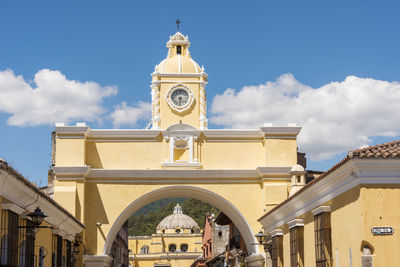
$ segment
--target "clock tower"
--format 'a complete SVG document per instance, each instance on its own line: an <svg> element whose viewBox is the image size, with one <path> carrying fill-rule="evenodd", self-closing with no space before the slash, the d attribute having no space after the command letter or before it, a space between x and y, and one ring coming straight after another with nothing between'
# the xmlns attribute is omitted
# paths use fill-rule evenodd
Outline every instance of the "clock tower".
<svg viewBox="0 0 400 267"><path fill-rule="evenodd" d="M200 67L191 57L189 50L190 44L188 37L177 31L169 40L166 45L168 49L168 56L156 66L152 75L151 91L152 95L152 129L165 129L174 124L183 123L192 126L197 129L207 129L206 107L207 109L205 86L207 83L207 75L204 71L204 67Z"/></svg>

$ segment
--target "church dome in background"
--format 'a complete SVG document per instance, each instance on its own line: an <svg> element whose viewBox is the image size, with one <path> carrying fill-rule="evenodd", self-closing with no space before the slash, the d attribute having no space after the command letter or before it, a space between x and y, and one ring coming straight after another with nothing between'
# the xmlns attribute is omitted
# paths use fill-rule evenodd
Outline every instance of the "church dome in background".
<svg viewBox="0 0 400 267"><path fill-rule="evenodd" d="M177 33L170 37L170 38L166 45L169 49L167 58L160 62L155 68L155 73L166 74L173 74L199 74L204 72L204 68L202 68L191 58L189 50L190 44L188 36L184 36L182 33L178 32Z"/></svg>
<svg viewBox="0 0 400 267"><path fill-rule="evenodd" d="M171 229L175 229L179 228L183 230L184 229L199 229L199 227L197 223L190 216L183 214L182 208L178 203L174 208L173 214L170 215L161 220L157 227L157 230L165 229L166 230Z"/></svg>

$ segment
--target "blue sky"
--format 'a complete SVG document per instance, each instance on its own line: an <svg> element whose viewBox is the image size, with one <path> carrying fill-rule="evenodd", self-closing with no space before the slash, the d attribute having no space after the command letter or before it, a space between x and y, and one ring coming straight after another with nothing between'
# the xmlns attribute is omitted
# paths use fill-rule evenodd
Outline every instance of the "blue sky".
<svg viewBox="0 0 400 267"><path fill-rule="evenodd" d="M210 81L207 86L210 128L233 127L256 127L267 121L276 125L294 122L305 126L298 149L310 155L309 168L325 170L342 158L349 149L398 139L400 132L397 102L400 98L400 51L400 21L398 1L211 1L191 2L149 1L0 1L0 150L0 155L31 180L42 185L46 184L50 158L50 136L55 121L67 120L70 124L85 120L92 128L111 128L116 126L112 116L116 109L123 109L123 100L132 112L133 122L118 126L124 128L143 128L147 121L146 113L139 108L141 103L150 102L150 74L167 53L165 45L170 35L176 32L175 19L182 20L181 32L190 37L192 56L200 65L204 65ZM70 108L80 110L79 105L89 104L97 110L85 117L60 115L51 104L64 103L62 99L80 99L79 89L93 94L94 102L86 98ZM50 89L55 93L44 102L32 92L43 87L42 96L46 98ZM37 86L40 77L51 82ZM238 112L246 108L250 111L239 118ZM75 91L69 89L72 85L76 81Z"/></svg>

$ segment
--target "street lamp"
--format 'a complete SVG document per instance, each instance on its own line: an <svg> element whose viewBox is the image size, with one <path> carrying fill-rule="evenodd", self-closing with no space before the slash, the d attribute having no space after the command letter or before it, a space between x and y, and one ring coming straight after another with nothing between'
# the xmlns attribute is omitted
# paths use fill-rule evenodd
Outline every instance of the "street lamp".
<svg viewBox="0 0 400 267"><path fill-rule="evenodd" d="M34 225L34 228L40 228L40 226L42 223L45 217L49 217L43 213L39 207L37 207L34 211L26 215L30 217Z"/></svg>
<svg viewBox="0 0 400 267"><path fill-rule="evenodd" d="M259 245L263 245L264 251L270 251L271 249L271 243L269 242L267 242L267 238L265 237L267 237L261 229L255 236L257 240Z"/></svg>
<svg viewBox="0 0 400 267"><path fill-rule="evenodd" d="M257 240L259 245L263 245L266 239L266 235L264 234L262 230L260 230L255 236Z"/></svg>
<svg viewBox="0 0 400 267"><path fill-rule="evenodd" d="M73 244L73 254L76 256L78 256L80 252L79 245L80 247L80 245L77 239L76 238Z"/></svg>

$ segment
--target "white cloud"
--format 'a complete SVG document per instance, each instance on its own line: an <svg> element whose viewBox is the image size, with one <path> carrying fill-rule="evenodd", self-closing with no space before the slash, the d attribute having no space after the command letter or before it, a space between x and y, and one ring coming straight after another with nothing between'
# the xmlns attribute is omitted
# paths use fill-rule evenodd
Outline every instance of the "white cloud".
<svg viewBox="0 0 400 267"><path fill-rule="evenodd" d="M110 116L113 122L114 127L118 128L122 125L131 126L136 126L138 121L143 120L141 121L151 120L151 104L146 102L139 101L135 106L128 106L126 102L122 101L120 105L115 106L114 112Z"/></svg>
<svg viewBox="0 0 400 267"><path fill-rule="evenodd" d="M336 154L371 143L370 137L377 136L395 136L400 134L400 83L350 76L340 82L332 82L317 88L312 88L299 82L290 74L283 74L275 81L255 86L245 86L239 92L228 88L223 94L214 96L211 107L211 122L227 127L238 128L252 128L262 126L266 121L278 126L285 125L294 121L303 128L299 136L299 150L304 151L313 160L322 160L331 158Z"/></svg>
<svg viewBox="0 0 400 267"><path fill-rule="evenodd" d="M69 122L78 120L93 121L100 121L100 116L105 113L105 109L102 107L101 103L104 98L117 94L117 88L113 86L107 86L103 87L94 82L83 82L68 80L60 71L44 69L37 72L32 83L26 82L22 76L17 76L10 70L0 71L0 111L11 115L6 122L10 125L21 126L31 126L49 124L56 122Z"/></svg>

